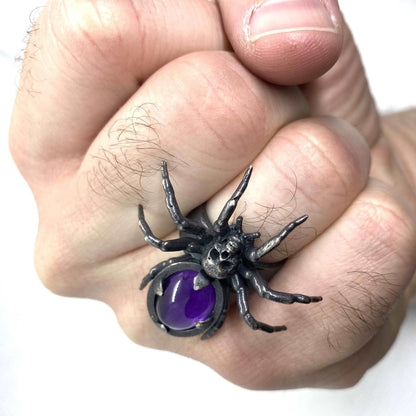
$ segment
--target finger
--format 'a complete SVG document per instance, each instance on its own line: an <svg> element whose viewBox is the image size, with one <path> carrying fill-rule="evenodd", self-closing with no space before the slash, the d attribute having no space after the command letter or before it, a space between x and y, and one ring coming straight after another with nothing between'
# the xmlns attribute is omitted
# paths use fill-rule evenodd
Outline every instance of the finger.
<svg viewBox="0 0 416 416"><path fill-rule="evenodd" d="M341 53L336 63L329 71L319 78L303 86L302 89L308 100L311 106L311 111L313 115L332 115L344 119L357 128L366 139L369 144L373 145L380 136L380 122L375 103L371 94L361 59L350 30L344 22L344 33Z"/></svg>
<svg viewBox="0 0 416 416"><path fill-rule="evenodd" d="M195 50L222 49L226 46L216 5L211 2L174 1L168 9L162 1L119 1L95 2L90 0L74 1L63 1L51 0L45 7L31 33L25 56L11 129L11 145L13 153L22 171L31 183L36 184L39 180L49 182L51 177L72 172L78 167L86 150L95 136L115 111L137 90L138 86L156 70L174 58Z"/></svg>
<svg viewBox="0 0 416 416"><path fill-rule="evenodd" d="M86 270L96 269L99 262L109 260L144 245L144 239L137 222L137 203L143 204L146 219L155 235L162 238L176 228L166 209L160 169L162 160L166 160L179 205L184 214L204 202L243 170L282 126L293 120L306 115L307 107L298 89L293 87L273 87L255 77L243 67L232 54L225 52L204 52L185 56L170 63L151 77L114 117L98 136L91 147L77 175L58 187L50 186L38 200L40 222L38 240L39 271L47 279L57 279L58 273L67 285L69 281L76 287L72 277L81 284L88 284L85 278ZM151 267L146 260L142 265ZM53 226L54 234L49 232Z"/></svg>
<svg viewBox="0 0 416 416"><path fill-rule="evenodd" d="M141 200L148 212L156 211L150 217L160 218L160 213L165 211L163 189L159 186L161 161L167 159L175 185L175 192L184 213L188 212L208 199L220 188L237 175L264 147L270 139L283 125L306 114L307 108L297 88L285 87L270 88L269 84L259 80L242 67L232 54L224 52L205 52L188 55L173 62L154 75L110 121L111 132L105 128L92 145L79 173L80 180L86 177L89 186L95 186L96 193L106 193L106 185L100 189L100 183L92 183L91 174L101 175L96 166L101 164L102 159L96 159L105 150L111 152L123 151L124 161L128 161L130 166L141 166L136 172L132 169L121 181L111 178L113 188L109 191L122 203L129 208ZM137 123L134 133L123 127L132 120ZM140 131L140 122L146 122L146 115L151 124ZM138 121L138 108L146 112ZM114 187L124 195L115 195ZM110 140L115 129L115 140ZM148 106L141 103L155 103ZM183 112L177 108L184 108Z"/></svg>
<svg viewBox="0 0 416 416"><path fill-rule="evenodd" d="M305 213L310 214L310 226L306 222L287 238L289 242L281 256L292 253L313 240L341 214L366 184L369 167L369 149L360 134L343 121L329 118L299 120L289 124L283 128L268 142L263 151L254 161L252 177L238 205L235 216L242 214L244 218L243 227L245 233L261 229L265 237L278 232L285 223ZM131 264L136 264L135 268L123 266L128 260L118 259L114 264L106 266L106 274L118 273L119 279L113 287L110 299L106 298L116 312L124 329L132 339L141 344L156 346L162 344L171 349L186 348L191 350L180 350L185 354L193 354L191 341L182 346L182 340L178 341L162 334L146 320L145 298L142 292L127 290L137 284L138 269L144 276L153 265L159 261L157 251L146 247L141 261L134 257L130 257ZM233 343L233 339L251 337L250 330L236 312L230 311L223 328L213 341ZM240 174L234 182L225 187L207 203L207 209L212 221L216 219L226 201L232 194L241 179ZM280 308L270 301L253 299L253 312L258 316L276 317L277 309L280 315L273 325L285 324L290 314L282 316ZM310 285L316 280L313 275L306 276L305 281L296 279L292 285L282 286L282 291L302 293L309 295L320 295L323 287ZM305 318L303 329L307 334L309 320ZM277 207L264 221L268 208ZM265 312L261 310L263 302L270 308ZM210 365L220 366L218 361ZM205 360L214 360L206 355ZM224 364L222 357L217 358ZM268 337L265 342L272 341Z"/></svg>
<svg viewBox="0 0 416 416"><path fill-rule="evenodd" d="M345 388L354 386L363 377L367 370L376 364L389 350L397 336L402 323L406 315L407 305L407 301L402 298L394 307L392 312L387 318L385 323L378 331L374 337L359 350L344 360L330 365L315 373L308 379L310 380L305 379L305 386L310 386L324 388Z"/></svg>
<svg viewBox="0 0 416 416"><path fill-rule="evenodd" d="M295 311L287 310L283 311L281 317L287 325L290 336L299 337L298 331L308 331L310 351L306 345L293 343L290 347L293 354L298 347L298 354L304 355L308 365L305 370L311 372L337 363L363 347L376 335L386 322L394 306L404 292L412 276L416 261L413 254L416 250L416 234L413 220L405 205L401 203L394 191L377 181L372 181L336 223L328 229L325 233L288 262L285 266L271 281L271 287L288 292L299 291L321 294L324 300L319 304L319 311L312 314L304 308ZM262 302L260 312L272 317L272 305ZM320 359L315 362L310 359L316 351L320 351ZM302 362L297 362L293 367L302 366ZM279 379L279 374L276 370L274 378Z"/></svg>
<svg viewBox="0 0 416 416"><path fill-rule="evenodd" d="M235 216L242 215L244 219L243 225L246 232L261 231L260 241L265 241L279 233L286 224L305 214L309 216L308 220L289 236L284 241L268 258L281 259L296 251L314 239L342 214L366 184L370 167L369 149L359 132L342 120L328 117L324 118L308 118L291 123L281 129L267 145L253 163L253 172L251 181L236 210ZM207 204L208 214L213 221L236 185L235 181L220 192Z"/></svg>
<svg viewBox="0 0 416 416"><path fill-rule="evenodd" d="M263 79L281 85L306 83L325 73L336 61L341 51L342 35L343 28L341 15L336 0L294 0L290 1L274 0L265 1L247 0L220 0L219 4L224 22L224 28L236 53L244 64L252 71Z"/></svg>
<svg viewBox="0 0 416 416"><path fill-rule="evenodd" d="M224 22L224 28L234 49L241 60L249 69L262 78L277 84L304 84L302 88L311 105L312 115L331 115L346 120L357 128L370 144L374 143L381 133L376 108L370 92L359 54L350 31L341 14L336 1L305 0L285 1L277 0L261 1L247 0L243 2L236 0L224 0L219 2Z"/></svg>
<svg viewBox="0 0 416 416"><path fill-rule="evenodd" d="M406 207L398 201L392 190L377 182L371 182L342 216L325 233L287 262L270 283L271 288L279 291L323 295L323 301L315 305L281 305L252 296L249 301L253 314L272 325L285 324L288 329L285 334L273 337L249 331L236 313L230 312L221 330L212 339L207 349L187 347L186 354L203 361L234 383L256 389L285 388L320 384L342 387L356 382L367 367L377 360L395 335L398 325L383 328L389 316L412 276L415 265L416 234L412 218ZM334 369L350 355L353 369L341 364L337 368L345 372L337 378ZM241 367L241 360L248 355L257 359ZM403 319L400 311L393 319ZM287 358L276 361L276 356Z"/></svg>

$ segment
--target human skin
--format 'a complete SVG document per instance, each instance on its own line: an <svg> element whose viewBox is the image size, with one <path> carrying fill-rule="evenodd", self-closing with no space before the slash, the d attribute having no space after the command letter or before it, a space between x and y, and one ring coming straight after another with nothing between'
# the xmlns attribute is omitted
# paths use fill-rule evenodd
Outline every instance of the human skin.
<svg viewBox="0 0 416 416"><path fill-rule="evenodd" d="M253 1L172 1L168 9L163 1L48 1L32 31L26 52L10 130L10 147L14 159L33 192L40 213L35 255L36 270L44 284L57 294L98 299L112 307L122 328L135 343L170 350L204 362L230 381L255 390L308 386L341 387L351 386L388 350L398 331L415 284L416 240L415 110L380 118L373 103L353 40L334 1L273 2L256 8ZM310 219L293 233L273 259L290 256L284 267L268 281L275 290L324 296L322 303L310 305L280 305L252 295L249 302L253 316L270 324L288 326L285 333L270 334L249 330L233 305L222 328L209 340L170 337L157 329L146 312L146 291L139 291L140 279L160 260L173 256L146 245L137 223L137 205L142 203L153 232L163 240L175 236L174 225L166 210L160 175L160 160L167 160L179 205L185 215L205 201L209 216L214 220L249 164L254 166L252 178L235 214L244 216L244 231L261 231L263 240L277 233L285 223L306 213ZM262 12L288 16L276 30L271 25L275 18L260 19Z"/></svg>

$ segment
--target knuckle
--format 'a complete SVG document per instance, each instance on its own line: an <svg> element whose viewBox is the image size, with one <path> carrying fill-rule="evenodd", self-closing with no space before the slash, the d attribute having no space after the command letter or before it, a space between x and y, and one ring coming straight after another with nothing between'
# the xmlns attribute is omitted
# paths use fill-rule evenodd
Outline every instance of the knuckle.
<svg viewBox="0 0 416 416"><path fill-rule="evenodd" d="M82 51L82 56L88 61L93 64L98 54L102 55L106 60L111 59L121 51L122 41L121 32L124 28L118 23L116 2L98 2L91 0L81 0L77 1L69 0L65 0L60 2L55 2L50 9L48 15L48 22L51 26L51 32L59 43L63 46L63 50L68 52L72 55L78 51Z"/></svg>
<svg viewBox="0 0 416 416"><path fill-rule="evenodd" d="M296 121L285 127L278 133L280 142L283 140L291 154L300 154L305 161L297 166L297 174L301 176L303 168L308 178L307 187L302 187L302 191L307 195L309 201L321 208L321 197L318 201L315 196L324 192L333 199L339 200L334 205L344 206L348 203L360 192L367 182L369 169L369 149L356 130L341 120L330 117L320 117ZM281 143L276 142L280 147Z"/></svg>
<svg viewBox="0 0 416 416"><path fill-rule="evenodd" d="M182 72L178 72L177 79L181 83L177 86L183 89L183 94L193 100L198 101L202 114L207 114L208 111L220 112L227 108L232 115L237 106L242 112L242 114L235 114L243 123L245 128L249 127L253 131L255 122L249 107L253 105L263 106L262 102L253 93L252 87L253 81L249 75L240 65L232 55L226 52L205 52L201 53L197 52L183 57L178 63L186 69ZM194 82L183 84L183 77L194 80ZM223 109L218 109L218 103L220 99ZM265 111L262 112L258 111L259 114L265 114Z"/></svg>
<svg viewBox="0 0 416 416"><path fill-rule="evenodd" d="M363 237L368 241L370 247L377 258L381 259L385 256L393 257L405 263L412 258L416 249L416 234L414 221L404 204L389 190L379 186L378 189L371 189L369 197L359 202L354 222L357 231L362 230ZM393 265L397 268L397 262Z"/></svg>
<svg viewBox="0 0 416 416"><path fill-rule="evenodd" d="M224 150L232 150L236 159L243 158L256 140L264 140L264 137L271 137L275 131L275 120L271 115L269 106L271 99L263 83L257 80L228 52L213 51L188 54L171 63L179 70L174 70L174 66L167 66L164 74L172 81L168 84L172 89L171 94L184 100L190 108L196 108L195 117L189 117L186 123L197 122L196 128L200 128L201 121L208 127L207 131L211 146L210 151L220 158ZM239 138L237 147L233 136ZM184 114L177 114L183 119Z"/></svg>
<svg viewBox="0 0 416 416"><path fill-rule="evenodd" d="M45 287L53 293L64 296L80 296L84 290L84 284L80 279L81 273L78 271L68 247L65 247L56 235L50 235L46 238L42 233L37 238L35 246L34 259L35 268L39 278Z"/></svg>
<svg viewBox="0 0 416 416"><path fill-rule="evenodd" d="M143 307L145 301L132 303L124 301L122 305L114 303L110 304L116 316L119 325L126 335L133 343L151 348L167 348L169 341L164 341L163 339L164 333L158 329L150 319L144 319L147 315L147 311L145 311Z"/></svg>
<svg viewBox="0 0 416 416"><path fill-rule="evenodd" d="M9 150L12 157L16 165L23 175L25 174L25 170L27 163L21 148L20 149L19 142L19 136L14 128L11 128L10 132L9 133Z"/></svg>
<svg viewBox="0 0 416 416"><path fill-rule="evenodd" d="M332 300L337 306L336 313L343 329L340 333L343 339L348 339L349 343L343 343L343 348L351 348L374 334L383 326L390 315L395 304L412 277L415 269L416 235L413 220L405 205L398 199L390 189L373 183L364 195L354 205L354 209L343 237L351 249L351 254L357 261L355 268L348 271L343 289ZM333 344L341 345L338 341Z"/></svg>

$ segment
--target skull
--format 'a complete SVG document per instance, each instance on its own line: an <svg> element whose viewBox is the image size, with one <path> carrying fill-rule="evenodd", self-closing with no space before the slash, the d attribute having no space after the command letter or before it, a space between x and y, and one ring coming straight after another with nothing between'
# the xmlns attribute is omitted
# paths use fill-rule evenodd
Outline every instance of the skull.
<svg viewBox="0 0 416 416"><path fill-rule="evenodd" d="M204 270L210 277L218 279L223 279L228 277L235 272L240 260L240 254L243 246L242 241L235 235L227 238L223 238L210 246L204 255L201 262Z"/></svg>

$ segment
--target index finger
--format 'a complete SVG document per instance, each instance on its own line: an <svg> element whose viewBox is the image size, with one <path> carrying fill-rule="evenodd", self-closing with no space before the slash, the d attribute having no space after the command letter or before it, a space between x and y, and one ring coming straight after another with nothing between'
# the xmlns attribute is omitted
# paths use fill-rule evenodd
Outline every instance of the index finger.
<svg viewBox="0 0 416 416"><path fill-rule="evenodd" d="M163 1L157 0L150 2L124 0L100 2L89 0L70 0L64 1L50 0L44 8L31 33L25 56L19 89L12 119L10 136L12 152L23 174L33 182L50 178L50 172L63 165L68 169L77 168L91 142L106 122L150 74L174 58L196 50L223 49L227 47L216 5L210 2L179 1L174 7L165 7Z"/></svg>

